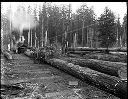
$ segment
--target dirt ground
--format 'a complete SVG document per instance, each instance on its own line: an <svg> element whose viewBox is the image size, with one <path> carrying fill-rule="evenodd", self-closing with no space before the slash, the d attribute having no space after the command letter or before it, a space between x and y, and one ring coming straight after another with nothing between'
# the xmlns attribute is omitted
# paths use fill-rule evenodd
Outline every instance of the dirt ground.
<svg viewBox="0 0 128 99"><path fill-rule="evenodd" d="M91 86L84 82L78 79L59 70L46 64L36 64L31 60L27 57L21 54L13 54L13 58L15 58L11 61L5 61L5 60L2 56L1 59L1 83L3 85L10 85L10 84L18 86L23 87L23 90L19 90L21 91L17 90L19 89L13 90L13 88L6 91L5 90L5 95L2 95L2 98L5 99L8 97L10 99L119 99L119 98L114 96L99 89L95 87Z"/></svg>

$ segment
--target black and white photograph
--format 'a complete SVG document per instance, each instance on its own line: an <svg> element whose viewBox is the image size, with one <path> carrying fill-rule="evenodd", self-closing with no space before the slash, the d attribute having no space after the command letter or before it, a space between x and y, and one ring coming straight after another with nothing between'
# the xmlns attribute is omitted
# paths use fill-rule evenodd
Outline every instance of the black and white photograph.
<svg viewBox="0 0 128 99"><path fill-rule="evenodd" d="M1 86L0 91L1 95L0 99L127 99L127 6L128 2L1 2L1 68Z"/></svg>

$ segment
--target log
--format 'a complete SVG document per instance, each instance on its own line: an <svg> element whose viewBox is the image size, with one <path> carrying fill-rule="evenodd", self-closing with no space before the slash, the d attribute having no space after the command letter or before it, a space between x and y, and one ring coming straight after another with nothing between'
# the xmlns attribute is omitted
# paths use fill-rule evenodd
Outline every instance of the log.
<svg viewBox="0 0 128 99"><path fill-rule="evenodd" d="M97 53L95 52L100 53L104 53L105 54L106 53L106 54L115 55L125 55L126 57L127 53L128 52L116 52L112 51L114 52L110 51L107 53L106 52L104 51L80 51L74 50L76 51L67 51L67 54L76 54L85 55L89 53Z"/></svg>
<svg viewBox="0 0 128 99"><path fill-rule="evenodd" d="M66 58L61 58L64 60L72 63L76 65L79 65L83 67L87 67L100 72L104 73L109 75L118 77L123 80L127 80L127 63L115 62L105 61L93 59L84 59L76 58L72 58L64 57Z"/></svg>
<svg viewBox="0 0 128 99"><path fill-rule="evenodd" d="M24 88L17 86L10 85L6 85L2 84L1 86L0 93L1 91L1 95L16 95L22 92L23 89L24 91Z"/></svg>
<svg viewBox="0 0 128 99"><path fill-rule="evenodd" d="M121 80L127 80L127 63L123 63L106 61L91 59L87 59L73 58L64 57L61 59L72 63L76 65L79 65L83 67L87 67L100 72L113 76L119 77ZM28 54L30 55L28 56L32 58L32 54ZM43 58L42 62L46 61L45 62L48 60L44 60ZM34 52L29 52L32 53ZM40 60L41 62L41 59Z"/></svg>
<svg viewBox="0 0 128 99"><path fill-rule="evenodd" d="M92 53L84 55L83 54L83 58L90 59L95 59L108 61L117 62L122 62L127 63L127 55L123 55L119 54L121 55L117 54L119 55L115 54L110 54L96 53Z"/></svg>
<svg viewBox="0 0 128 99"><path fill-rule="evenodd" d="M71 63L69 63L66 61L59 59L58 59L52 58L54 59L49 59L47 62L51 65L59 69L64 71L65 72L70 74L82 80L87 82L88 83L97 87L112 94L114 94L114 95L123 99L126 99L127 91L127 83L125 83L118 78L118 77L107 75L103 73L98 72L86 67L82 67L78 65L75 65Z"/></svg>
<svg viewBox="0 0 128 99"><path fill-rule="evenodd" d="M68 48L65 50L70 51L100 51L105 52L106 50L110 51L119 52L127 52L127 48L123 49L124 48L120 49L122 48L107 48L109 49L105 48L86 48L82 47L80 48Z"/></svg>
<svg viewBox="0 0 128 99"><path fill-rule="evenodd" d="M115 54L111 54L97 53L96 52L94 53L95 52L90 53L86 52L82 52L78 51L80 52L72 52L67 54L67 56L72 57L81 57L87 59L95 59L108 61L117 62L122 62L127 63L127 55Z"/></svg>
<svg viewBox="0 0 128 99"><path fill-rule="evenodd" d="M103 73L98 72L86 67L82 67L78 65L75 65L66 61L59 59L51 58L53 59L50 59L46 60L47 64L48 64L55 67L59 69L76 77L84 81L86 81L86 82L95 86L110 93L115 95L124 99L128 99L126 98L127 94L127 83L122 81L118 78L113 76L107 75Z"/></svg>
<svg viewBox="0 0 128 99"><path fill-rule="evenodd" d="M75 58L71 58L65 57L64 59L64 57L61 59L72 63L76 65L79 65L83 67L87 67L100 72L111 75L111 76L115 76L118 77L123 80L127 80L127 63L115 62L106 61L91 59L85 59ZM34 52L26 52L26 54L28 53L30 54L28 56L32 58L32 54L29 53L33 53ZM42 59L38 59L43 62L48 60L45 60L41 58Z"/></svg>
<svg viewBox="0 0 128 99"><path fill-rule="evenodd" d="M13 59L11 54L9 52L5 51L3 53L4 57L8 60L12 60Z"/></svg>

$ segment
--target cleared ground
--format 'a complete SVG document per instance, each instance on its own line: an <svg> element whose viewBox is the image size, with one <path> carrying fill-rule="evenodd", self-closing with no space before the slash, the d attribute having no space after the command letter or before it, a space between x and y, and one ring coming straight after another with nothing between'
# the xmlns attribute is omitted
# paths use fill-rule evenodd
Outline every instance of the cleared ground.
<svg viewBox="0 0 128 99"><path fill-rule="evenodd" d="M20 92L17 95L9 95L10 99L16 99L14 98L19 97L22 99L120 99L116 97L97 88L89 85L86 83L76 78L46 64L34 64L33 60L31 60L27 57L21 54L13 54L13 56L14 60L10 61L12 62L6 61L2 58L1 59L2 69L3 73L2 78L1 80L2 84L8 85L9 84L13 84L13 85L17 83L17 85L21 86L25 89ZM13 92L14 93L15 93L14 89L13 91L10 91L10 94ZM8 95L3 95L3 97L7 96Z"/></svg>

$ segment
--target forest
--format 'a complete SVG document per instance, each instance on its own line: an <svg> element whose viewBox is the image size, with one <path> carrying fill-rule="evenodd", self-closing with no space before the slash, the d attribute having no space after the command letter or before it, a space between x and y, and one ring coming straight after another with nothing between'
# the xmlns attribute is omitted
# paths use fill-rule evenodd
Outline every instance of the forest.
<svg viewBox="0 0 128 99"><path fill-rule="evenodd" d="M89 47L93 48L116 47L126 47L127 45L127 13L125 14L122 25L120 22L120 17L116 18L114 13L110 8L106 7L104 8L104 12L97 19L93 8L87 7L89 6L85 3L84 3L77 9L76 13L72 13L72 7L70 4L61 6L53 5L51 3L45 2L47 3L42 3L42 6L37 7L37 5L34 6L33 10L30 4L27 9L27 13L32 13L30 14L34 15L35 20L39 23L34 28L24 29L23 36L24 34L25 39L25 43L27 46L36 47L42 47L46 45L56 44L61 46L74 47ZM2 34L1 36L3 44L6 46L9 44L12 39L12 35L14 35L17 40L19 38L19 34L17 30L12 28L12 24L8 19L8 18L3 15L1 15L1 28ZM24 9L24 6L21 7Z"/></svg>
<svg viewBox="0 0 128 99"><path fill-rule="evenodd" d="M23 5L19 6L16 13L12 14L11 10L8 10L8 13L6 15L1 12L1 54L2 60L8 60L3 62L3 66L1 70L5 76L5 81L7 73L9 75L7 81L8 84L10 79L14 79L14 83L18 81L23 82L30 80L30 82L36 81L41 86L45 83L50 83L48 86L51 85L55 73L56 77L52 87L50 87L53 93L54 88L61 88L59 85L63 85L62 87L65 92L65 88L63 88L66 85L66 93L67 89L71 89L65 83L66 82L59 79L64 78L64 75L68 74L73 77L77 78L84 82L88 84L85 89L81 90L81 84L73 85L71 88L75 89L79 90L80 88L82 94L86 95L86 98L91 99L94 98L105 98L105 95L102 93L100 94L95 91L96 93L87 93L95 90L90 89L89 84L105 92L108 97L105 99L111 98L111 95L113 95L122 99L127 99L127 11L125 14L122 23L120 20L120 15L116 16L114 12L108 7L104 5L104 11L98 18L93 8L84 3L79 7L77 8L76 13L74 13L71 4L67 5L58 6L53 4L49 2L42 2L42 4L32 6L31 4L27 7ZM15 94L13 93L19 94L16 88L18 87L10 85L4 85L1 91L3 95L10 96ZM45 87L39 89L41 93L47 92L47 87L43 86ZM63 82L63 84L56 83L58 86L54 86L56 81ZM39 92L35 89L40 87L35 87L31 94L34 92ZM66 73L59 77L57 76L62 72ZM32 74L25 75L32 69ZM50 74L48 70L54 71L55 72ZM56 72L55 68L60 71L60 72ZM25 95L28 90L26 87ZM65 79L71 80L69 77ZM58 92L61 90L54 90ZM86 99L81 97L80 97L80 99ZM17 73L15 74L16 69L17 69ZM11 69L15 71L13 73ZM38 81L39 78L42 81ZM25 96L24 94L20 94L21 95ZM110 95L106 93L110 93ZM50 68L49 70L48 65ZM46 76L48 79L47 81ZM127 2L126 5L127 8ZM23 74L23 76L20 75ZM56 79L58 77L58 80Z"/></svg>

